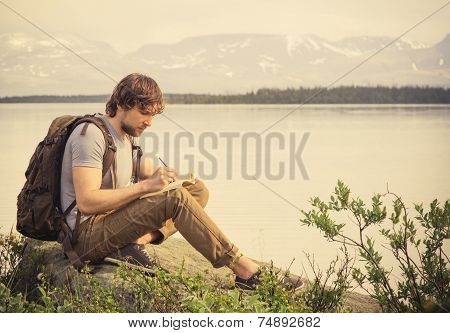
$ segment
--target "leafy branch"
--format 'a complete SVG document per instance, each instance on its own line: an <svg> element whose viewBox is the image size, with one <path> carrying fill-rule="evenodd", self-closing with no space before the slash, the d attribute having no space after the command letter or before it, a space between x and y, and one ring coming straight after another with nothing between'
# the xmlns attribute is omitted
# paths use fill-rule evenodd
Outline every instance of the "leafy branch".
<svg viewBox="0 0 450 333"><path fill-rule="evenodd" d="M383 195L377 194L372 197L370 206L366 205L359 197L352 198L350 190L343 182L339 180L333 194L327 203L317 197L313 197L310 202L313 207L310 211L302 211L303 216L300 220L302 224L318 228L327 240L355 247L364 265L364 269L352 268L352 275L355 281L374 298L378 301L383 310L396 312L423 311L429 311L436 306L441 310L448 312L449 294L449 259L443 250L444 241L450 239L450 205L448 199L441 209L436 199L431 203L429 212L424 212L423 205L415 205L415 209L418 215L412 220L404 203L398 195L389 191ZM390 278L392 270L383 267L381 253L376 249L375 240L367 235L367 231L375 227L388 242L390 251L393 255L401 272L401 279L395 283ZM347 236L344 231L345 224L336 222L329 214L345 212L355 219L355 224L358 229L358 236L354 238ZM386 197L393 197L392 207L393 211L388 219L387 208L381 200ZM417 258L410 252L412 248ZM391 222L386 228L387 220Z"/></svg>

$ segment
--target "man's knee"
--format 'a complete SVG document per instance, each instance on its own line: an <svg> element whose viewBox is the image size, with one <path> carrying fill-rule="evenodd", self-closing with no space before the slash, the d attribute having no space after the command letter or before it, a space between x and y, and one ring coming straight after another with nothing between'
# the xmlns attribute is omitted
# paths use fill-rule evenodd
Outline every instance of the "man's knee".
<svg viewBox="0 0 450 333"><path fill-rule="evenodd" d="M185 203L191 195L187 189L183 187L179 187L179 188L173 190L169 192L168 196L173 198L176 201L181 204Z"/></svg>
<svg viewBox="0 0 450 333"><path fill-rule="evenodd" d="M188 201L193 199L195 201L203 208L205 207L209 197L209 192L203 182L198 180L194 185L189 185L185 187L184 186L176 189L169 192L168 196L175 200L176 204L182 205Z"/></svg>
<svg viewBox="0 0 450 333"><path fill-rule="evenodd" d="M209 197L209 192L207 188L204 183L200 180L197 180L195 184L188 187L187 188L190 193L203 208L205 207L208 201Z"/></svg>

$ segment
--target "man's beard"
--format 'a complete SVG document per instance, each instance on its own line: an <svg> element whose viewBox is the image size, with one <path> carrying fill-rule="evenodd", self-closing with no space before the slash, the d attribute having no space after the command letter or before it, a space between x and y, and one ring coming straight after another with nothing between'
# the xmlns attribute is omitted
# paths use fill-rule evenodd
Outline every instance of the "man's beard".
<svg viewBox="0 0 450 333"><path fill-rule="evenodd" d="M136 137L140 136L140 134L137 130L132 127L128 125L123 122L121 122L121 127L123 131L127 134L131 136Z"/></svg>

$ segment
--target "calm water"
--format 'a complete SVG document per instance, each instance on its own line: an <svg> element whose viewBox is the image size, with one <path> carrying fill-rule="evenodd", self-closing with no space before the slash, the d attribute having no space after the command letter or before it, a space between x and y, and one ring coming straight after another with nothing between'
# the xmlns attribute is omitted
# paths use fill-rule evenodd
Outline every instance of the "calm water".
<svg viewBox="0 0 450 333"><path fill-rule="evenodd" d="M304 179L298 167L294 166L294 177L284 176L277 180L266 179L264 172L265 167L276 167L281 162L289 163L289 143L277 150L277 143L273 143L270 157L265 154L259 164L254 142L250 138L246 159L242 159L242 135L249 132L259 133L276 121L293 107L284 105L167 105L165 115L193 133L193 148L184 136L174 137L182 131L170 120L159 115L149 130L159 139L159 146L155 148L154 141L143 140L148 154L164 156L172 166L176 161L176 155L181 155L180 170L185 171L191 153L195 157L194 172L203 155L197 146L201 133L210 132L211 140L205 139L205 150L217 159L217 175L206 182L211 193L207 211L244 253L258 260L272 260L285 268L296 257L292 270L300 272L305 261L304 252L314 253L317 263L325 266L336 254L336 247L324 240L316 230L299 225L299 209L308 209L308 198L315 195L325 198L333 191L337 179L341 179L357 194L364 199L369 199L373 193L385 193L387 183L390 190L400 194L409 206L414 202L430 203L435 197L442 202L450 198L450 106L379 106L373 105L335 106L323 105L304 108L294 113L271 129L286 138L293 132L296 136L295 150L304 133L310 133L302 154L302 159L309 179ZM103 104L0 104L0 137L2 144L0 210L0 224L4 233L15 224L16 197L24 182L24 172L35 146L45 135L51 120L60 115L102 112ZM243 164L249 174L256 172L258 165L264 165L260 182L244 179L240 171ZM232 132L237 136L230 151L222 134ZM216 169L204 158L206 172ZM261 150L267 145L263 140ZM266 165L266 157L271 159ZM446 243L446 253L450 252ZM217 146L213 141L217 137Z"/></svg>

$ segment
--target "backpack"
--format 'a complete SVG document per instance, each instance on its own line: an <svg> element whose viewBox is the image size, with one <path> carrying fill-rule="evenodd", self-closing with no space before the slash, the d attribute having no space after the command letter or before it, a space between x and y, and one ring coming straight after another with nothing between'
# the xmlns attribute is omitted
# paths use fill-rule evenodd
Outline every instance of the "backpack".
<svg viewBox="0 0 450 333"><path fill-rule="evenodd" d="M27 237L45 241L57 241L62 243L65 254L77 269L81 269L83 265L78 256L73 250L73 246L77 242L76 232L79 225L80 213L78 213L76 226L73 233L68 225L65 218L76 205L75 200L63 213L60 203L60 185L62 161L67 140L74 129L80 124L86 123L80 134L85 135L88 124L93 124L101 130L105 138L106 148L103 158L103 164L102 177L106 174L112 165L114 160L116 149L113 139L108 129L102 120L94 115L86 115L84 116L62 116L53 120L46 136L38 145L30 160L28 167L25 173L26 181L17 199L17 231ZM139 174L139 167L142 150L132 140L133 156L136 149L136 159L133 157L133 181L137 181Z"/></svg>

